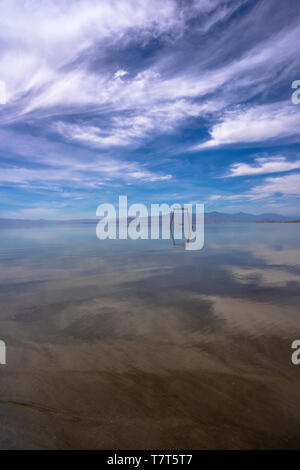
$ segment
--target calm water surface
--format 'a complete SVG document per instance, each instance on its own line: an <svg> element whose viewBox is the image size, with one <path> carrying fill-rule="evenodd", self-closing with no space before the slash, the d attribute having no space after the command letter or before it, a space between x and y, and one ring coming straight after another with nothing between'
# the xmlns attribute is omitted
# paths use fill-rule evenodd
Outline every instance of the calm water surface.
<svg viewBox="0 0 300 470"><path fill-rule="evenodd" d="M0 338L7 344L7 365L0 367L0 448L53 449L127 449L300 448L300 367L291 363L291 342L300 337L300 224L210 224L205 228L205 245L202 250L188 252L165 241L98 241L94 225L32 225L0 228Z"/></svg>

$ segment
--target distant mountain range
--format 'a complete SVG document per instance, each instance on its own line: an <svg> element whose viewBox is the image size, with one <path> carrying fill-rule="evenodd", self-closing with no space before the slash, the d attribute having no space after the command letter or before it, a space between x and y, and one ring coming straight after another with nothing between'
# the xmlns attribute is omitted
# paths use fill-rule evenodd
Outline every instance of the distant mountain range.
<svg viewBox="0 0 300 470"><path fill-rule="evenodd" d="M242 212L231 214L224 213L213 211L214 212L209 212L205 214L205 221L208 222L282 222L300 219L300 217L285 216L273 213L267 213L256 215L251 214Z"/></svg>
<svg viewBox="0 0 300 470"><path fill-rule="evenodd" d="M205 213L205 223L229 223L236 222L240 223L273 222L280 222L299 221L300 217L285 216L273 213L266 213L257 215L241 212L232 214L214 211ZM99 219L85 219L55 220L50 220L42 219L38 220L20 219L0 218L0 224L70 224L96 224Z"/></svg>

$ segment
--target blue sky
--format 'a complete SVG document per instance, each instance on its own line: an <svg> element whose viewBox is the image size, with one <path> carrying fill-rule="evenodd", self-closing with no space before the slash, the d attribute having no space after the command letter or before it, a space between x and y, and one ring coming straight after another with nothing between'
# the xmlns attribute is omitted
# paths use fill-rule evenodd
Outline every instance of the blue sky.
<svg viewBox="0 0 300 470"><path fill-rule="evenodd" d="M117 203L118 195L127 194L130 202L154 203L159 202L203 202L207 211L264 213L271 212L300 216L300 106L292 103L292 82L300 78L300 2L293 0L198 0L193 1L173 0L84 0L35 1L3 0L0 5L0 78L6 85L6 104L0 104L0 169L1 217L36 219L62 219L94 217L97 206L104 202Z"/></svg>

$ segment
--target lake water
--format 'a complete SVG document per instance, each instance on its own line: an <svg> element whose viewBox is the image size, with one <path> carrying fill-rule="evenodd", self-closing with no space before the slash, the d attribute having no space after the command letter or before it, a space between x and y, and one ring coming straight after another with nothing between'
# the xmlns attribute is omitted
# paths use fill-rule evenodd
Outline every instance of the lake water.
<svg viewBox="0 0 300 470"><path fill-rule="evenodd" d="M201 251L187 251L166 241L98 241L94 225L31 225L0 228L0 337L7 345L7 365L0 365L0 448L51 449L181 449L300 448L300 367L291 363L291 343L300 336L300 224L208 224L205 228L205 245Z"/></svg>

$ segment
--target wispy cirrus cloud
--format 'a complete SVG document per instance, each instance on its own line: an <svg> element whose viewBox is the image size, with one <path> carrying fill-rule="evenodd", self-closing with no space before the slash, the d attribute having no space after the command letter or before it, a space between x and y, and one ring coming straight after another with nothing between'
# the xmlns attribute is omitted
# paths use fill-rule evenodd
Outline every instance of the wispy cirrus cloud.
<svg viewBox="0 0 300 470"><path fill-rule="evenodd" d="M275 103L264 105L247 107L243 109L238 108L227 112L220 123L215 124L209 132L212 139L203 142L193 148L193 150L200 150L223 145L245 143L251 143L269 141L275 139L281 139L294 136L299 141L300 111L298 107L294 106L289 102Z"/></svg>
<svg viewBox="0 0 300 470"><path fill-rule="evenodd" d="M298 154L300 109L289 101L291 81L299 78L300 62L298 40L300 33L300 6L291 0L285 0L279 15L276 0L192 0L186 3L179 0L114 0L107 2L92 0L29 0L22 2L13 0L0 3L0 79L6 82L7 100L5 107L0 107L0 185L13 196L22 189L26 197L37 188L49 193L49 201L55 190L59 198L77 192L113 192L119 188L133 188L139 198L153 197L157 187L161 194L176 194L180 183L181 193L191 193L197 201L209 194L216 205L221 193L231 200L253 201L258 193L266 199L275 193L287 197L285 192L273 192L275 186L287 191L284 181L265 179L267 174L297 171L300 160L288 156ZM278 146L271 151L277 156L264 156L266 146ZM221 179L217 177L224 166L230 169ZM253 176L254 181L240 180L237 176ZM258 156L252 161L254 151Z"/></svg>
<svg viewBox="0 0 300 470"><path fill-rule="evenodd" d="M212 102L197 104L182 99L173 101L163 101L148 108L132 109L118 115L113 115L108 118L109 123L103 127L99 124L92 122L93 126L82 123L74 123L56 122L53 128L70 141L78 141L94 147L100 147L136 145L140 145L142 140L155 134L172 132L177 125L185 118L192 118L197 116L201 113L204 115L213 111L216 107L216 103Z"/></svg>
<svg viewBox="0 0 300 470"><path fill-rule="evenodd" d="M132 182L151 182L167 181L172 179L172 175L157 173L143 169L139 164L131 164L125 165L120 162L113 162L112 166L104 162L104 164L94 165L83 165L81 171L78 166L66 168L51 168L47 167L37 168L27 168L19 166L0 167L0 185L12 184L23 187L34 187L57 191L61 191L62 187L85 188L96 189L104 186L108 186L112 180L117 180L121 183Z"/></svg>
<svg viewBox="0 0 300 470"><path fill-rule="evenodd" d="M280 31L277 35L254 46L226 64L212 68L204 67L200 72L194 64L187 64L183 70L171 75L165 70L164 62L160 60L135 74L125 69L113 69L104 62L103 67L95 67L94 62L95 55L99 56L99 47L104 60L106 49L113 48L121 41L126 44L136 43L138 38L146 43L153 39L161 36L176 43L186 31L188 21L192 18L198 20L197 28L209 22L221 21L240 6L242 2L211 1L207 2L192 2L190 9L179 6L179 2L169 0L158 8L156 1L149 3L117 0L111 4L104 4L90 0L86 2L71 2L67 11L64 1L59 7L57 2L47 0L41 7L33 0L22 10L22 17L19 21L20 30L16 31L10 27L20 13L14 1L0 35L9 44L0 64L0 74L8 84L8 105L4 118L8 123L28 116L31 120L66 114L88 112L106 119L109 113L127 111L135 113L137 118L146 117L152 107L164 106L171 111L179 101L184 102L187 108L193 108L192 116L205 116L207 99L210 94L218 92L219 96L212 111L216 113L227 107L232 99L246 98L270 86L269 82L287 61L296 65L297 50L296 42L300 29L295 27L284 33ZM228 123L224 122L222 128L217 126L212 129L212 141L200 145L205 147L228 141ZM187 110L172 120L172 113L168 112L169 130L190 115ZM211 51L207 48L207 56L201 59L205 63L211 56ZM193 100L201 98L205 99L201 106ZM101 143L109 145L114 139L106 139ZM166 126L155 127L165 133ZM111 22L112 11L117 21Z"/></svg>
<svg viewBox="0 0 300 470"><path fill-rule="evenodd" d="M253 196L255 198L267 197L271 195L277 194L288 195L300 196L300 173L295 174L287 175L279 177L270 177L265 179L263 183L253 187L250 192Z"/></svg>
<svg viewBox="0 0 300 470"><path fill-rule="evenodd" d="M150 2L143 0L114 0L110 2L99 2L95 0L77 1L65 1L45 0L42 4L34 0L22 3L12 0L8 9L4 4L0 4L0 39L6 46L1 53L0 76L8 84L7 101L11 106L9 119L14 120L34 111L43 110L46 116L46 109L58 107L67 111L70 106L75 107L90 106L94 103L101 104L125 101L125 107L130 95L133 103L150 77L156 74L151 69L145 70L122 91L121 80L129 72L121 69L113 72L112 81L109 67L94 68L93 63L95 57L105 58L106 50L120 44L124 48L132 42L146 45L149 41L159 38L167 42L176 40L184 34L188 21L192 18L198 18L199 23L207 30L222 18L214 17L214 13L221 4L229 15L241 2L234 1L231 8L229 2L219 0L195 1L190 3L189 8L174 0L166 0L163 4L158 0ZM168 90L168 81L163 80L162 89ZM55 115L55 109L50 110Z"/></svg>
<svg viewBox="0 0 300 470"><path fill-rule="evenodd" d="M269 177L264 179L261 183L251 187L249 190L240 193L232 194L214 194L208 197L208 201L217 201L221 200L226 201L251 200L253 201L261 199L267 199L273 196L293 197L300 197L300 172L299 173L293 174L277 177Z"/></svg>
<svg viewBox="0 0 300 470"><path fill-rule="evenodd" d="M293 170L300 169L300 159L292 161L288 161L285 156L269 156L267 157L255 157L253 165L246 163L241 162L232 164L231 167L225 177L235 177L242 176L259 175L271 173L286 172Z"/></svg>
<svg viewBox="0 0 300 470"><path fill-rule="evenodd" d="M157 170L150 169L146 162L117 158L108 154L85 150L84 154L77 148L71 148L66 144L53 141L41 136L29 136L23 133L18 133L18 139L14 141L14 135L12 131L0 131L2 152L12 152L12 155L18 155L18 162L11 156L7 155L0 165L0 186L9 185L27 188L41 188L61 192L63 188L79 188L94 189L106 186L110 186L112 182L119 184L146 182L167 181L172 179L172 174Z"/></svg>
<svg viewBox="0 0 300 470"><path fill-rule="evenodd" d="M252 176L255 180L255 184L253 184L249 178L246 183L251 186L245 191L232 194L225 193L221 194L213 194L208 197L207 201L238 201L267 199L271 197L297 198L300 197L300 159L288 160L283 156L274 156L254 157L253 164L243 163L244 162L234 163L230 166L229 171L221 178L246 177ZM285 173L290 172L290 174L277 176L269 176L262 179L261 175L276 173Z"/></svg>

